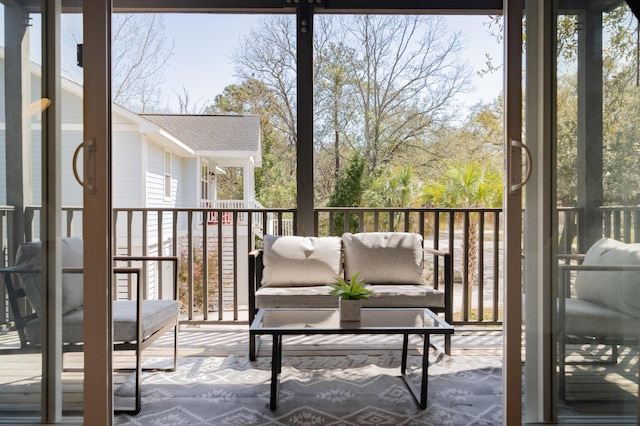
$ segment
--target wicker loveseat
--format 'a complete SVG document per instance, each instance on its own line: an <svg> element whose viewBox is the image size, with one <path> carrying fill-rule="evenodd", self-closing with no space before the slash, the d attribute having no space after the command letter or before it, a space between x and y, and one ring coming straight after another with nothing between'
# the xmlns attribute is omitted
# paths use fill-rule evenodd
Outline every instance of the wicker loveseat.
<svg viewBox="0 0 640 426"><path fill-rule="evenodd" d="M249 253L249 307L251 320L260 308L338 308L338 298L330 294L330 284L334 284L336 276L349 280L357 272L373 292L369 300L363 303L363 307L424 307L444 314L445 321L450 322L452 318L452 266L450 253L423 247L423 239L420 234L404 232L367 232L358 234L346 233L339 237L309 237L264 235L264 249ZM424 255L433 256L433 273L428 284L424 277ZM257 336L250 334L250 358L255 359L257 347ZM450 353L450 335L445 339L445 352Z"/></svg>

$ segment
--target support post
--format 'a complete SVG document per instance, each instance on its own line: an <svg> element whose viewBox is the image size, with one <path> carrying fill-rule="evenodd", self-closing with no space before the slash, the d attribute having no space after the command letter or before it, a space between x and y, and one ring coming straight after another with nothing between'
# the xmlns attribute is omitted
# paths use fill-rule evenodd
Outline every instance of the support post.
<svg viewBox="0 0 640 426"><path fill-rule="evenodd" d="M297 115L297 227L295 231L297 235L310 236L314 235L314 180L313 123L313 8L306 2L301 2L297 9Z"/></svg>
<svg viewBox="0 0 640 426"><path fill-rule="evenodd" d="M578 36L578 80L577 84L578 108L577 192L577 203L582 212L578 225L578 243L579 252L584 253L595 242L602 237L602 214L599 209L603 202L603 80L602 67L603 63L602 40L602 14L600 10L588 9L578 16L580 28Z"/></svg>

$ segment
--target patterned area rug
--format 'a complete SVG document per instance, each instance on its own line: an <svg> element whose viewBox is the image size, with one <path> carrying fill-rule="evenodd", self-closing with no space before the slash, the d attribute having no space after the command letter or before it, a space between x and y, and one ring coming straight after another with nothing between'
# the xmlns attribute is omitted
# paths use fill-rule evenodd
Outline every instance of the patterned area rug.
<svg viewBox="0 0 640 426"><path fill-rule="evenodd" d="M276 411L269 410L270 382L270 358L266 357L253 362L244 357L182 358L176 372L143 373L142 410L137 416L117 415L115 425L395 425L495 425L501 423L501 365L499 360L491 357L445 356L429 367L428 405L426 410L420 410L399 374L400 356L394 352L379 356L358 355L342 357L284 357ZM131 376L116 392L116 397L128 397L134 395L134 380ZM419 357L410 357L410 365L418 365ZM419 371L415 370L413 375L418 379Z"/></svg>

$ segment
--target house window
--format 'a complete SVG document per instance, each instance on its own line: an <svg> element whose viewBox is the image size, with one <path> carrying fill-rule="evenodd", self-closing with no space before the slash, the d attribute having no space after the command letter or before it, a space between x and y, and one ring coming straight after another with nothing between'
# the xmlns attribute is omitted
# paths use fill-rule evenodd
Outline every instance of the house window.
<svg viewBox="0 0 640 426"><path fill-rule="evenodd" d="M172 161L171 152L165 150L164 153L164 199L171 199L171 163Z"/></svg>
<svg viewBox="0 0 640 426"><path fill-rule="evenodd" d="M209 165L205 162L201 162L201 198L207 200L205 199L209 199Z"/></svg>

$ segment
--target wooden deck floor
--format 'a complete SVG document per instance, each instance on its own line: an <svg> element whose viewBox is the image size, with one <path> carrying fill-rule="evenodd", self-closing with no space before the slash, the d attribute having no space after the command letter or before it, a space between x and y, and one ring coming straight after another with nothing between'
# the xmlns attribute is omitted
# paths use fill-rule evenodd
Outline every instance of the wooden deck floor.
<svg viewBox="0 0 640 426"><path fill-rule="evenodd" d="M587 365L569 366L567 384L567 406L581 413L591 412L635 415L637 395L638 352L627 348L622 351L620 363L616 367ZM37 354L0 354L0 412L23 416L29 413L37 415L40 404L40 383L41 357ZM336 355L359 353L377 354L400 349L402 342L400 336L286 336L284 342L284 354L289 356ZM246 326L182 326L180 332L179 357L244 355L248 353L248 332ZM502 330L495 328L457 328L452 338L452 355L502 357ZM83 394L82 371L64 371L63 376L62 400L65 414L72 415L81 413ZM144 352L144 359L171 357L172 341L168 334ZM134 359L129 353L116 352L114 356L114 368L131 367ZM65 354L64 367L82 369L82 354ZM259 356L270 356L271 344L267 337L260 346ZM128 377L129 373L118 373L113 375L116 388ZM12 345L11 338L5 335L0 340L0 348ZM432 339L435 344L442 345L444 340L439 336Z"/></svg>

